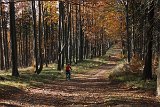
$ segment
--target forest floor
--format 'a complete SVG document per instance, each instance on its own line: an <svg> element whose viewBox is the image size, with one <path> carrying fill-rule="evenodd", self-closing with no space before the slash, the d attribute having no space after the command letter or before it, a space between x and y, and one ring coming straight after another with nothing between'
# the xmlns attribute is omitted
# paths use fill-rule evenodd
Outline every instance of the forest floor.
<svg viewBox="0 0 160 107"><path fill-rule="evenodd" d="M77 66L73 66L74 71L73 71L71 80L67 81L63 78L57 78L51 81L49 77L45 76L41 79L46 79L45 83L44 81L37 80L33 86L33 81L27 81L26 83L32 83L32 86L25 86L21 88L13 86L8 85L0 84L0 106L9 107L45 107L49 106L56 107L109 107L132 107L130 106L137 107L160 107L159 99L160 98L156 97L155 90L145 90L137 88L133 88L119 81L112 81L108 78L115 70L122 66L125 61L122 59L120 57L121 50L116 46L109 50L105 56L101 58L95 58L91 60L86 61L83 65L78 65L78 69ZM18 81L19 84L24 84L24 81ZM20 78L24 79L25 75ZM64 73L62 73L63 77L64 77ZM8 79L3 82L8 81ZM89 64L93 64L92 66ZM4 81L0 82L1 83Z"/></svg>

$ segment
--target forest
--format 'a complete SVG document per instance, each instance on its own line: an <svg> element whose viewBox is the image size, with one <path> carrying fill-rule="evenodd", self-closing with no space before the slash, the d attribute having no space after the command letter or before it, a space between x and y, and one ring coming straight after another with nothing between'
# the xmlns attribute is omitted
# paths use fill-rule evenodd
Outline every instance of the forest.
<svg viewBox="0 0 160 107"><path fill-rule="evenodd" d="M42 106L60 106L65 107L76 106L95 106L101 107L109 106L144 106L148 107L153 106L157 107L160 106L160 38L160 0L28 0L1 0L0 3L0 106L18 106L22 107L35 106L37 107ZM67 65L71 65L71 80L66 81L67 74L65 69Z"/></svg>

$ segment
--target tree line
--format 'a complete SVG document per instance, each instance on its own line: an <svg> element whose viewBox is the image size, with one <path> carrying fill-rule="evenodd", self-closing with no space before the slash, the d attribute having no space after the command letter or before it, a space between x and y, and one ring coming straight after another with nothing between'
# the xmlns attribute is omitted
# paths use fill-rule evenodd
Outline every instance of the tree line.
<svg viewBox="0 0 160 107"><path fill-rule="evenodd" d="M98 18L94 17L95 12L92 8L96 6L98 2L79 0L75 1L69 0L64 1L24 1L0 2L0 17L1 15L0 22L0 70L6 70L12 68L12 76L19 76L18 67L24 67L35 66L35 73L39 75L42 70L44 65L48 66L48 64L53 63L57 63L57 69L61 71L66 63L72 64L74 63L76 64L86 59L104 55L109 47L113 44L112 40L109 38L104 26L100 26L97 22Z"/></svg>
<svg viewBox="0 0 160 107"><path fill-rule="evenodd" d="M159 28L160 28L159 24L160 20L159 17L160 1L158 0L148 0L142 1L134 0L128 1L130 0L119 0L118 3L120 7L118 8L123 9L120 11L124 14L126 21L126 35L127 36L123 37L122 43L125 55L126 53L127 55L128 62L131 62L132 58L136 55L134 54L138 55L139 59L140 60L144 62L143 66L143 75L144 79L152 79L153 65L153 60L157 57L159 56L160 48L160 41L159 43L160 37L160 32Z"/></svg>

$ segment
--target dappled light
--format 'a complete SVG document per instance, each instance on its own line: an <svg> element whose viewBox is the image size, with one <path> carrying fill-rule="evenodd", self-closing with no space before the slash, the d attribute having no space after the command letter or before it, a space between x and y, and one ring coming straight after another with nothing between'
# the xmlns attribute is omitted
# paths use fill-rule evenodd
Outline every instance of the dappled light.
<svg viewBox="0 0 160 107"><path fill-rule="evenodd" d="M119 105L132 106L134 105L139 106L148 106L150 105L155 106L159 105L159 103L155 96L154 92L155 88L148 88L138 87L142 83L137 84L133 81L137 82L136 79L140 82L141 78L139 74L129 73L123 73L116 71L117 73L114 72L115 68L119 68L117 69L120 70L124 67L121 65L124 60L115 56L122 51L113 51L118 46L114 46L111 51L110 49L105 56L84 61L84 62L77 65L73 65L73 69L71 76L71 80L66 82L65 77L63 72L60 73L53 69L54 66L43 69L45 70L41 74L37 76L38 75L24 73L18 78L14 80L10 77L4 77L6 78L5 82L10 81L14 81L21 82L24 84L28 83L29 87L27 88L22 88L21 90L17 89L11 88L13 90L7 90L3 93L14 91L14 95L11 94L7 97L5 94L1 99L3 103L0 103L0 105L6 106L7 105L24 106L62 106L66 107L71 106L82 106L86 105L93 106L104 106L108 105L113 106ZM102 58L109 55L116 58L113 60L106 60ZM86 68L85 71L81 71L82 67ZM129 83L125 83L127 81L135 84ZM8 88L6 85L2 87ZM124 84L129 84L124 86Z"/></svg>
<svg viewBox="0 0 160 107"><path fill-rule="evenodd" d="M159 32L160 18L160 0L88 0L2 0L0 3L0 106L5 107L133 107L160 107L160 47L160 30Z"/></svg>

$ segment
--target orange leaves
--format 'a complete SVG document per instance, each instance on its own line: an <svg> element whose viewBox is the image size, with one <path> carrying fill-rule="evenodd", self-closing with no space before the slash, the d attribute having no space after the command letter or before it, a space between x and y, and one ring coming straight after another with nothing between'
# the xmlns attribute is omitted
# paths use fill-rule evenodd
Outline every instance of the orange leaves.
<svg viewBox="0 0 160 107"><path fill-rule="evenodd" d="M136 52L136 54L134 54L130 64L131 70L135 72L139 72L143 67L144 66L144 62L142 60L141 61L139 56Z"/></svg>
<svg viewBox="0 0 160 107"><path fill-rule="evenodd" d="M105 19L106 20L105 27L106 30L109 35L114 36L118 34L119 34L119 30L121 29L121 23L119 19L120 15L120 14L114 11L111 11L113 12L108 12L110 13L106 14Z"/></svg>
<svg viewBox="0 0 160 107"><path fill-rule="evenodd" d="M55 1L46 1L48 2L43 2L44 10L45 14L45 18L43 19L47 20L51 20L53 22L58 22L58 15L57 10L58 12L57 5L58 3Z"/></svg>
<svg viewBox="0 0 160 107"><path fill-rule="evenodd" d="M97 34L103 27L104 29L106 34L104 35L106 35L110 38L114 38L115 39L119 38L121 34L124 30L122 30L124 24L124 20L120 18L122 17L122 15L121 13L117 11L116 5L117 5L115 1L113 0L101 0L97 1L93 0L88 3L88 1L85 5L85 9L88 10L84 12L86 13L83 13L84 17L85 20L89 19L90 20L89 25L89 28L86 29L89 31L87 31L89 35L93 34ZM90 22L91 22L93 23L90 24Z"/></svg>

